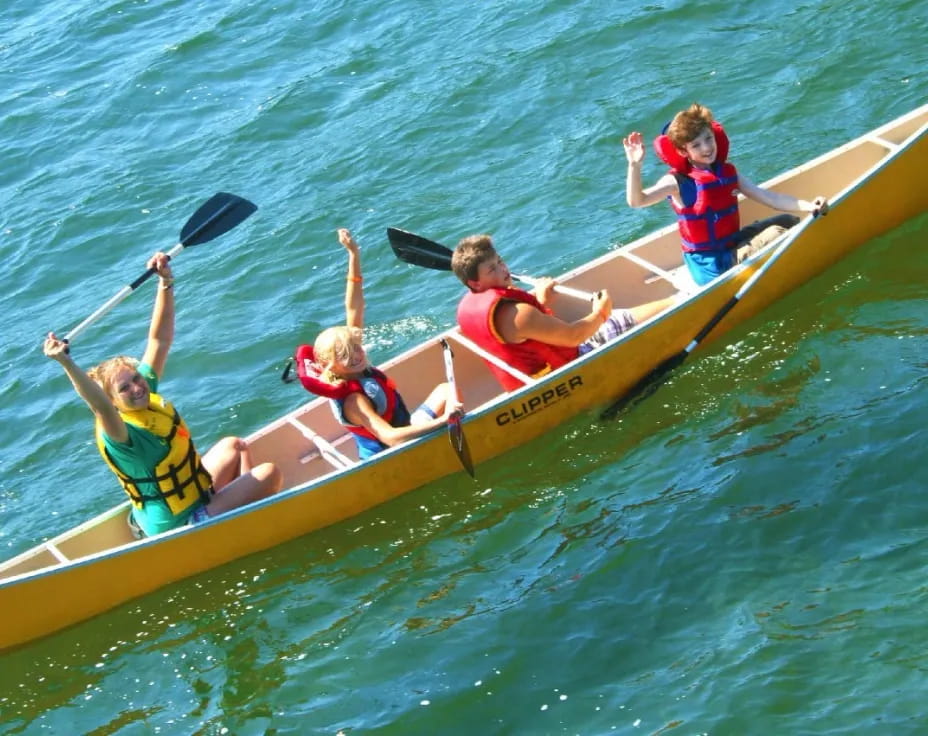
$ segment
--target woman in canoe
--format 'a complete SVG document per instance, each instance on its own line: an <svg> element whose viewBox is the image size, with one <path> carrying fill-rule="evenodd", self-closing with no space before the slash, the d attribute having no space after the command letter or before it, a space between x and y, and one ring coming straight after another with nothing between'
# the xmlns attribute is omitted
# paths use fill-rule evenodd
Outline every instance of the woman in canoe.
<svg viewBox="0 0 928 736"><path fill-rule="evenodd" d="M66 343L50 332L44 342L44 353L61 365L77 392L94 413L97 447L133 503L130 522L142 535L149 536L187 524L195 524L279 491L283 476L273 463L262 463L252 468L247 442L237 437L225 437L201 457L196 450L185 423L171 404L157 393L174 335L174 281L167 255L158 252L146 263L161 277L155 299L146 348L140 361L128 356L113 357L86 372L74 362Z"/></svg>
<svg viewBox="0 0 928 736"><path fill-rule="evenodd" d="M320 333L312 347L305 345L299 347L295 355L298 374L304 386L312 392L330 398L333 411L339 422L354 435L360 459L366 459L387 448L417 437L446 425L452 414L462 408L446 382L437 385L422 404L410 414L394 382L383 373L370 365L362 345L365 306L362 282L359 247L348 229L338 229L338 240L348 253L345 301L346 325L329 328Z"/></svg>

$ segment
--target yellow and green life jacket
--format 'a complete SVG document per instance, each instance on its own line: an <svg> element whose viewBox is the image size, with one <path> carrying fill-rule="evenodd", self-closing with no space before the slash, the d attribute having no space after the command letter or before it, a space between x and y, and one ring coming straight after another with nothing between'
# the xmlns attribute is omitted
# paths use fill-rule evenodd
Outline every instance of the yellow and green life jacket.
<svg viewBox="0 0 928 736"><path fill-rule="evenodd" d="M207 504L213 492L211 477L202 464L201 459L194 446L187 426L171 403L156 393L150 393L149 408L119 413L124 422L140 428L162 439L168 447L166 455L152 470L148 477L132 477L123 472L115 463L106 448L100 423L96 424L96 437L97 447L107 464L117 477L134 505L140 509L148 502L162 500L175 516L201 500Z"/></svg>

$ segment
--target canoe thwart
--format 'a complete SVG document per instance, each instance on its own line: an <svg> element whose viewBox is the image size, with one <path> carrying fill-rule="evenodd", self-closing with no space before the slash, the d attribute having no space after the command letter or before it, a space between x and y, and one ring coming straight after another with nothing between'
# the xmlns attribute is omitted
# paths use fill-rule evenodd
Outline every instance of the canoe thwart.
<svg viewBox="0 0 928 736"><path fill-rule="evenodd" d="M463 347L469 350L517 379L527 385L533 384L537 380L515 368L499 358L485 350L458 332L452 332L447 335Z"/></svg>
<svg viewBox="0 0 928 736"><path fill-rule="evenodd" d="M290 417L287 422L313 443L318 450L319 455L337 469L342 469L350 467L356 463L354 461L339 451L330 443L306 425L301 422L295 417ZM316 457L315 453L300 458L302 463L308 462Z"/></svg>

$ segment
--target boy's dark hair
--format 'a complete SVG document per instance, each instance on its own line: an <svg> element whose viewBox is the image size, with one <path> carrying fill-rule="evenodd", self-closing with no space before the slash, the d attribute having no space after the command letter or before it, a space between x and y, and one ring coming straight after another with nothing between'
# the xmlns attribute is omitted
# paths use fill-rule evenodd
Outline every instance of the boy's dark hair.
<svg viewBox="0 0 928 736"><path fill-rule="evenodd" d="M710 109L695 101L690 107L677 113L669 125L666 134L675 147L682 149L698 137L706 127L710 127L714 119Z"/></svg>
<svg viewBox="0 0 928 736"><path fill-rule="evenodd" d="M452 260L452 270L466 287L469 281L474 281L478 279L478 273L480 264L491 258L495 257L496 253L491 236L487 234L476 234L464 238L459 241L453 253Z"/></svg>

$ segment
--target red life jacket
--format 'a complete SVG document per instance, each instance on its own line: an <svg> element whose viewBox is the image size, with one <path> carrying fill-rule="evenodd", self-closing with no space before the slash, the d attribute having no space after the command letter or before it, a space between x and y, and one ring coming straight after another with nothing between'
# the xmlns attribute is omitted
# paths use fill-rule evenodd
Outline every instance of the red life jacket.
<svg viewBox="0 0 928 736"><path fill-rule="evenodd" d="M485 350L501 359L514 368L533 377L541 375L564 365L578 356L578 347L560 347L532 339L513 344L506 342L497 332L493 321L494 311L501 300L527 303L547 314L552 313L531 294L521 289L509 288L494 288L478 293L469 291L462 299L457 310L457 320L463 334ZM513 376L490 362L485 361L497 379L507 391L519 388L524 384Z"/></svg>
<svg viewBox="0 0 928 736"><path fill-rule="evenodd" d="M713 120L711 124L717 146L716 160L708 170L693 167L687 158L681 154L665 134L658 136L654 142L655 151L660 158L669 165L678 183L682 207L678 207L671 197L671 205L676 214L684 252L725 250L734 246L733 237L740 228L740 222L736 192L738 177L735 167L726 161L729 150L729 140L720 123Z"/></svg>
<svg viewBox="0 0 928 736"><path fill-rule="evenodd" d="M381 417L393 426L404 426L409 424L409 414L398 391L394 382L379 369L371 367L367 369L367 375L361 379L344 380L334 384L322 379L323 370L315 361L314 351L312 345L299 345L295 351L294 361L300 382L310 392L330 399L333 403L333 410L342 425L353 434L379 442L371 432L360 426L349 423L343 416L342 407L345 398L352 393L360 393L370 400ZM394 420L400 423L394 425Z"/></svg>

